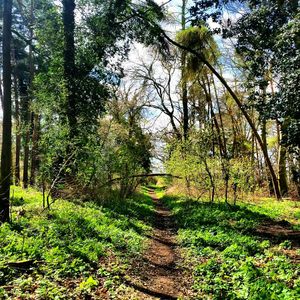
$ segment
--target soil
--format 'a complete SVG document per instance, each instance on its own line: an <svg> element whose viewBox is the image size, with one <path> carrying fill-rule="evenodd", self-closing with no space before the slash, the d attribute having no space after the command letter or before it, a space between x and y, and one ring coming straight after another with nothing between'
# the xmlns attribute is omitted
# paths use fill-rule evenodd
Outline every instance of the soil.
<svg viewBox="0 0 300 300"><path fill-rule="evenodd" d="M183 267L183 261L181 256L180 249L176 241L176 229L170 212L155 195L154 191L150 191L150 195L155 203L156 208L155 213L154 231L149 238L149 245L142 258L137 258L130 269L126 281L126 285L134 289L136 296L129 299L191 299L189 288L191 280L188 275L190 272Z"/></svg>
<svg viewBox="0 0 300 300"><path fill-rule="evenodd" d="M290 249L282 249L281 251L290 258L292 262L296 264L300 264L300 257L299 253L300 245L300 230L293 230L292 225L288 222L284 220L277 222L273 221L265 222L256 228L255 234L263 238L271 241L275 246L285 241L291 241Z"/></svg>
<svg viewBox="0 0 300 300"><path fill-rule="evenodd" d="M280 243L286 240L290 240L292 244L292 246L296 248L300 248L300 231L294 230L292 228L291 224L290 224L286 221L281 221L277 222L272 221L268 222L265 222L259 226L256 230L256 234L257 234L262 237L269 239L275 243Z"/></svg>

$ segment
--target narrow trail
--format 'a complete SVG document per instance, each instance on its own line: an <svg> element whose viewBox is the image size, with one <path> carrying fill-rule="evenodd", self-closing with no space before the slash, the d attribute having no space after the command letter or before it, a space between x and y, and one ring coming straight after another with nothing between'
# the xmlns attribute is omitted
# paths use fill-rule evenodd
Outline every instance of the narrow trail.
<svg viewBox="0 0 300 300"><path fill-rule="evenodd" d="M156 208L155 213L154 231L150 237L149 235L150 243L141 260L137 259L132 266L129 275L130 280L126 284L133 288L137 293L136 299L191 299L188 295L188 286L190 281L188 278L188 273L182 266L182 259L180 255L180 250L176 242L176 230L172 218L171 213L156 196L154 191L150 191L149 194L155 203Z"/></svg>

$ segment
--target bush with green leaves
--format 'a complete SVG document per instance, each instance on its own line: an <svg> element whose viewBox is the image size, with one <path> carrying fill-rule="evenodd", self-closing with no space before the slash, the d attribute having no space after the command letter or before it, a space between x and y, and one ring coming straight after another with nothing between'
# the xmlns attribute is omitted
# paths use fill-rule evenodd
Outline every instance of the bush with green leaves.
<svg viewBox="0 0 300 300"><path fill-rule="evenodd" d="M247 158L230 158L222 157L217 153L212 154L212 140L218 138L212 134L209 129L203 129L196 132L191 133L189 141L183 144L181 142L175 143L174 148L166 164L166 168L169 173L179 176L184 180L176 180L181 185L186 184L201 196L214 193L216 198L222 198L226 189L226 182L228 183L230 195L236 200L237 196L244 193L248 193L254 190L255 186L253 167ZM213 200L212 196L209 197Z"/></svg>

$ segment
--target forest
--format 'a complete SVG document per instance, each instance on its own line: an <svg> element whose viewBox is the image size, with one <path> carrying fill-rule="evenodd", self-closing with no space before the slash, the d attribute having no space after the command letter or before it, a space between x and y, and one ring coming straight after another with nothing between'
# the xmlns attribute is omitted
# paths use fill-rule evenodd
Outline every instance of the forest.
<svg viewBox="0 0 300 300"><path fill-rule="evenodd" d="M296 0L0 0L0 152L0 299L119 299L123 300L190 299L299 300L300 294L300 2Z"/></svg>

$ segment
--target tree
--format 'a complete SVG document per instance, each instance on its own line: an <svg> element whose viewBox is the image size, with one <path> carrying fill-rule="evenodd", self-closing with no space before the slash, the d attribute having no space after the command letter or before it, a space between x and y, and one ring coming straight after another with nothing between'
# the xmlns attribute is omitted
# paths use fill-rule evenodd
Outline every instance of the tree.
<svg viewBox="0 0 300 300"><path fill-rule="evenodd" d="M144 91L145 97L147 99L145 106L159 110L168 117L171 127L171 134L167 135L172 139L182 140L183 136L179 126L182 124L181 118L177 115L179 114L177 107L181 105L174 94L173 86L177 84L176 78L175 74L178 60L176 60L176 55L168 59L172 61L166 61L159 53L155 52L150 64L143 62L141 64L137 64L134 69L130 78L135 82L140 85ZM161 70L158 75L157 69Z"/></svg>
<svg viewBox="0 0 300 300"><path fill-rule="evenodd" d="M11 116L12 118L11 97L11 35L12 13L12 0L8 0L4 2L3 17L3 128L2 139L1 162L0 203L0 222L8 222L10 218L9 209L10 188L11 178L11 154L12 136L11 132L12 124Z"/></svg>
<svg viewBox="0 0 300 300"><path fill-rule="evenodd" d="M271 174L273 184L276 196L279 199L281 199L281 196L276 174L273 167L268 154L264 146L264 144L253 121L247 111L245 107L237 95L229 85L222 75L209 63L202 54L198 52L193 49L180 44L168 37L165 32L161 32L169 41L171 43L179 48L187 51L196 56L199 60L203 62L216 77L224 86L228 92L232 97L236 103L246 119L254 134L261 148L269 170Z"/></svg>
<svg viewBox="0 0 300 300"><path fill-rule="evenodd" d="M281 198L279 185L278 184L277 177L265 146L263 140L259 134L257 129L247 110L244 105L230 87L226 81L209 62L205 60L205 57L198 52L188 47L183 47L178 43L167 37L167 36L164 32L163 34L170 42L184 50L185 49L189 51L199 58L212 72L220 81L228 91L233 98L248 122L262 150L267 166L269 170L272 181L277 198ZM201 25L205 21L212 17L214 21L222 22L222 11L223 5L230 1L222 1L222 3L218 1L196 1L195 5L191 10L192 15L194 18L194 24ZM250 1L250 5L256 6L258 4L254 1Z"/></svg>
<svg viewBox="0 0 300 300"><path fill-rule="evenodd" d="M66 83L67 110L67 115L70 132L70 136L71 140L76 136L77 132L77 128L76 95L76 90L74 78L76 78L75 57L75 43L74 39L75 23L74 13L75 7L75 0L63 0L63 14L64 36L64 75Z"/></svg>
<svg viewBox="0 0 300 300"><path fill-rule="evenodd" d="M186 75L185 73L187 72L186 67L186 52L182 50L181 57L181 90L182 96L181 94L182 99L183 115L183 135L185 142L188 138L189 124L189 118L188 97L188 91L186 79ZM181 30L185 30L186 28L187 23L186 18L186 12L187 0L182 0L181 22Z"/></svg>
<svg viewBox="0 0 300 300"><path fill-rule="evenodd" d="M90 163L96 155L91 148L98 149L103 144L99 136L99 122L104 114L114 89L118 86L123 75L121 63L127 56L132 42L137 41L147 44L161 44L161 36L155 32L157 26L151 25L150 20L157 24L164 16L160 7L153 1L138 2L134 1L71 1L67 0L63 1L63 14L54 1L44 0L36 12L36 22L35 33L36 41L35 48L40 53L37 57L38 70L36 72L33 83L34 104L30 108L40 115L40 173L38 177L50 183L74 149L76 153L60 173L62 190L69 186L73 186L73 179L79 187L81 182L84 186L89 173L92 168L87 167L80 170L81 167ZM83 18L74 19L75 3L78 13L85 12ZM32 143L32 154L34 149Z"/></svg>
<svg viewBox="0 0 300 300"><path fill-rule="evenodd" d="M14 61L14 74L15 96L20 96L20 102L16 97L15 104L16 136L16 159L15 172L16 182L18 182L20 176L19 171L20 167L21 139L23 148L23 185L26 189L29 183L33 186L36 166L37 154L36 126L33 124L36 117L32 109L34 101L33 88L33 84L37 54L35 46L36 40L34 33L36 26L35 12L43 5L44 1L38 3L32 0L22 1L18 0L13 7L14 15L13 29ZM31 167L30 165L31 158Z"/></svg>
<svg viewBox="0 0 300 300"><path fill-rule="evenodd" d="M298 151L297 141L299 136L299 119L294 112L299 111L297 107L299 93L296 87L299 80L297 73L299 57L299 44L298 40L299 28L297 24L299 17L299 4L298 0L286 1L263 1L249 0L237 1L231 0L215 1L197 0L191 10L194 25L204 21L206 22L211 18L220 25L215 32L222 33L224 37L233 37L237 40L235 47L238 53L245 58L244 71L247 75L247 84L250 97L248 103L253 105L258 112L261 121L262 135L262 145L264 154L268 152L267 141L266 122L271 119L275 120L278 133L278 174L281 193L286 194L288 190L286 152L294 153ZM238 20L232 21L228 13L229 18L224 23L223 12L233 4L240 8L244 6L243 12ZM271 176L274 185L274 178L270 169ZM266 158L265 163L269 164ZM277 84L274 84L276 78Z"/></svg>

